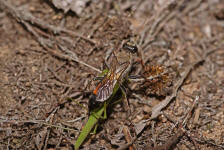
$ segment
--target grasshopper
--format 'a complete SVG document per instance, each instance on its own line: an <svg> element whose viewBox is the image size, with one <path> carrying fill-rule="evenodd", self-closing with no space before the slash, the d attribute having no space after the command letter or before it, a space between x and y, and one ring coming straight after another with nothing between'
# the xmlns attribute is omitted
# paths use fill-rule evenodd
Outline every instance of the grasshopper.
<svg viewBox="0 0 224 150"><path fill-rule="evenodd" d="M100 118L107 119L106 110L109 104L113 101L118 90L121 89L122 93L122 97L124 96L126 99L126 94L124 89L123 88L122 84L127 78L132 62L131 53L136 53L137 51L137 47L126 43L123 45L123 49L129 50L123 53L126 55L122 56L118 53L113 53L112 59L111 66L109 70L108 69L103 71L105 74L103 78L99 84L98 84L93 92L93 96L90 99L90 106L97 102L101 103L101 105L90 112L89 118L86 124L83 128L76 142L75 143L75 150L78 150L79 148L92 130L96 125ZM122 59L122 57L125 58L129 58L127 59Z"/></svg>

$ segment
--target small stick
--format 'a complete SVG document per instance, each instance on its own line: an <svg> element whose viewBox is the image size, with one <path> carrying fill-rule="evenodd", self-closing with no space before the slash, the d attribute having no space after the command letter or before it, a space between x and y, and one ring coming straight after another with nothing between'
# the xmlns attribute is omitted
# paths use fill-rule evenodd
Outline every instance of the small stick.
<svg viewBox="0 0 224 150"><path fill-rule="evenodd" d="M51 49L46 46L43 41L45 39L40 37L39 36L28 23L24 22L23 23L26 27L28 31L32 33L37 39L37 40L41 46L47 50L49 52L55 56L59 57L60 58L68 60L72 60L83 65L88 67L100 73L102 72L98 69L80 60L79 59L72 56L67 55L63 54L62 54Z"/></svg>
<svg viewBox="0 0 224 150"><path fill-rule="evenodd" d="M192 115L192 112L196 105L197 105L199 98L199 96L196 96L194 101L190 109L185 116L185 118L179 126L179 127L175 135L174 135L170 138L168 140L165 144L158 146L153 147L155 148L149 147L145 148L151 150L167 150L173 148L171 147L178 143L179 139L183 136L185 135L186 131L184 128L184 127L187 123L187 122ZM196 148L197 149L198 149L197 145L193 139L189 136L190 138L193 142Z"/></svg>
<svg viewBox="0 0 224 150"><path fill-rule="evenodd" d="M123 127L123 131L125 138L128 143L131 143L132 141L132 136L131 135L128 127L124 125ZM129 148L129 150L135 150L136 148L135 149L134 145L130 145Z"/></svg>
<svg viewBox="0 0 224 150"><path fill-rule="evenodd" d="M15 18L16 18L18 22L25 23L23 22L28 22L32 24L34 24L38 26L43 29L46 29L56 34L63 32L69 34L73 36L79 37L91 43L92 44L96 44L96 41L95 41L84 36L78 33L76 33L67 29L66 29L59 27L54 26L47 23L40 19L35 17L30 13L29 12L24 10L20 10L13 6L11 4L4 0L0 0L0 9L1 7L4 11L5 10Z"/></svg>

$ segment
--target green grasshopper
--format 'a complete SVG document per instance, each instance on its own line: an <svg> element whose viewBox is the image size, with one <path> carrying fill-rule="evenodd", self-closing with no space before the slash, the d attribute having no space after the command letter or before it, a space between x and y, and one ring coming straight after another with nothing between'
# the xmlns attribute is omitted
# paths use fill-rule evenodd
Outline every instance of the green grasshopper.
<svg viewBox="0 0 224 150"><path fill-rule="evenodd" d="M91 104L91 101L100 102L101 104L100 106L94 109L90 112L89 118L86 124L83 128L75 144L75 150L78 150L79 148L92 130L96 125L100 118L107 119L106 110L108 106L111 102L115 100L115 96L120 88L122 92L122 97L124 96L126 99L126 94L122 86L122 83L127 79L128 71L130 67L131 62L130 61L126 61L121 63L119 63L116 56L114 55L112 59L111 68L108 70L104 70L105 75L102 80L97 86L93 92L93 97L92 97L90 102ZM136 48L132 46L128 46L126 43L123 47L129 51L129 60L131 60L130 55L131 57L130 52L133 53L137 51L137 48Z"/></svg>

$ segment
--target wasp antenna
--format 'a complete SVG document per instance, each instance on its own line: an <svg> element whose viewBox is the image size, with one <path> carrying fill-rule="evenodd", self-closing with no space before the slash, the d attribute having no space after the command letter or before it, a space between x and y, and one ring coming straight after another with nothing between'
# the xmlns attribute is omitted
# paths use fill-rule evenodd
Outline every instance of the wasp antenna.
<svg viewBox="0 0 224 150"><path fill-rule="evenodd" d="M103 62L103 69L109 69L109 67L105 60Z"/></svg>

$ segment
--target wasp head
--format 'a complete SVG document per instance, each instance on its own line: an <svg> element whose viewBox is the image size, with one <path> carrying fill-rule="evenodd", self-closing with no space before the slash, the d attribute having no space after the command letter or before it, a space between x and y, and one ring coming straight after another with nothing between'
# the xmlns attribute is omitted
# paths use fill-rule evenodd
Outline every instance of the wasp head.
<svg viewBox="0 0 224 150"><path fill-rule="evenodd" d="M124 49L131 53L137 53L138 51L138 49L136 45L133 41L127 41L129 42L125 42L123 45L123 49Z"/></svg>

